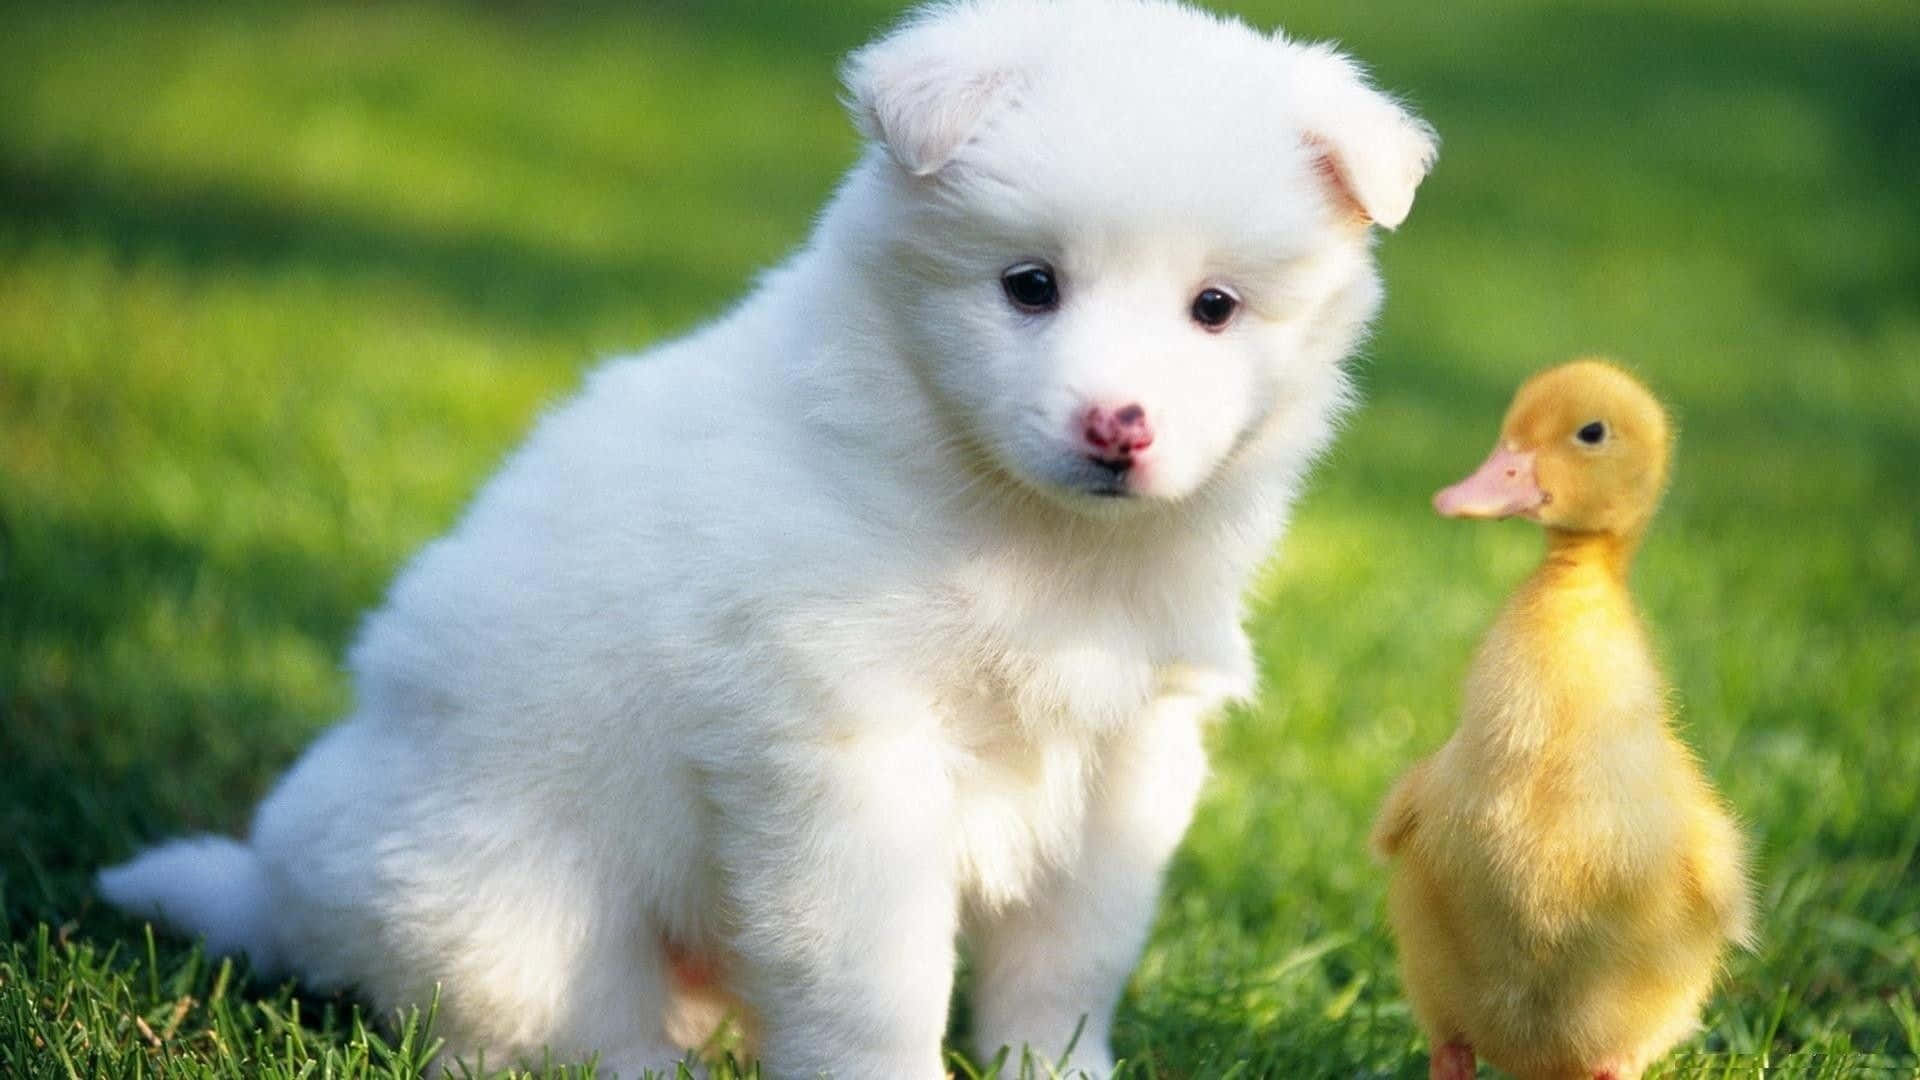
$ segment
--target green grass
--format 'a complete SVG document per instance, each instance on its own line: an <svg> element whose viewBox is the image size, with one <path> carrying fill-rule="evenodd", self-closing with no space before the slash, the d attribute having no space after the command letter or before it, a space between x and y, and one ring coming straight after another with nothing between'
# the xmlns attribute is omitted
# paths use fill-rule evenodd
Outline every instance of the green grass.
<svg viewBox="0 0 1920 1080"><path fill-rule="evenodd" d="M418 1067L431 1033L370 1030L348 999L301 997L115 917L89 895L88 874L145 841L186 829L236 830L268 783L348 702L338 657L401 559L444 526L539 409L567 394L594 357L659 340L717 312L797 241L855 147L835 102L834 58L888 18L887 5L659 1L563 17L516 5L218 9L171 5L10 8L0 38L0 710L0 1076L396 1076ZM1425 496L1479 460L1511 388L1531 369L1585 350L1622 356L1670 399L1684 425L1675 487L1636 577L1683 707L1686 732L1753 835L1764 913L1762 945L1741 957L1668 1076L1913 1075L1920 1061L1920 211L1920 21L1895 4L1636 2L1351 5L1304 0L1247 5L1305 35L1338 37L1435 122L1447 146L1407 225L1381 247L1391 298L1362 370L1369 400L1324 468L1254 607L1267 692L1215 729L1216 778L1170 877L1158 927L1123 1006L1115 1038L1140 1077L1420 1076L1425 1068L1381 924L1382 872L1363 855L1364 829L1391 776L1450 731L1459 675L1479 631L1538 550L1530 529L1437 521Z"/></svg>

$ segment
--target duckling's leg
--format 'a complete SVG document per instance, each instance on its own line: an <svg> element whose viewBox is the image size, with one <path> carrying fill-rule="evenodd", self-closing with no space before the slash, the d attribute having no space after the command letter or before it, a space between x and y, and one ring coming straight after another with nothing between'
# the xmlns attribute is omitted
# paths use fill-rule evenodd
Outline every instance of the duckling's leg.
<svg viewBox="0 0 1920 1080"><path fill-rule="evenodd" d="M1456 1039L1434 1049L1430 1062L1430 1080L1474 1080L1476 1069L1476 1060L1472 1048L1462 1041Z"/></svg>

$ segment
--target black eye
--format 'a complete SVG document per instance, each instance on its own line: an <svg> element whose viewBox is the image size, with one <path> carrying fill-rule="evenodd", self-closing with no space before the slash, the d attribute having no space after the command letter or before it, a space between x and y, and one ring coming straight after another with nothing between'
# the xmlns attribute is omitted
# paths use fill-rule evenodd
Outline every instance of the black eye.
<svg viewBox="0 0 1920 1080"><path fill-rule="evenodd" d="M1591 446L1600 444L1607 437L1607 428L1603 421L1592 421L1578 430L1575 437L1582 443Z"/></svg>
<svg viewBox="0 0 1920 1080"><path fill-rule="evenodd" d="M1194 300L1191 311L1193 319L1203 327L1213 331L1222 328L1231 320L1238 309L1240 302L1234 295L1217 288L1208 288L1199 293Z"/></svg>
<svg viewBox="0 0 1920 1080"><path fill-rule="evenodd" d="M1057 307L1059 299L1058 284L1052 268L1044 264L1024 263L1009 269L1003 275L1001 281L1008 299L1017 307L1025 311L1038 313L1052 310Z"/></svg>

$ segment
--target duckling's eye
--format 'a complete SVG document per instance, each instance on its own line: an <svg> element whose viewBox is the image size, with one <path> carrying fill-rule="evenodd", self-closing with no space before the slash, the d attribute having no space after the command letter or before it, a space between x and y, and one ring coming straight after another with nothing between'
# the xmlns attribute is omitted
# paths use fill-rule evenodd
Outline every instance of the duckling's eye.
<svg viewBox="0 0 1920 1080"><path fill-rule="evenodd" d="M1059 302L1059 291L1057 279L1052 268L1044 263L1021 263L1007 270L1001 277L1004 292L1014 306L1029 313L1041 313L1055 309Z"/></svg>
<svg viewBox="0 0 1920 1080"><path fill-rule="evenodd" d="M1603 421L1592 421L1578 430L1575 437L1582 443L1594 447L1604 441L1607 436L1607 428Z"/></svg>

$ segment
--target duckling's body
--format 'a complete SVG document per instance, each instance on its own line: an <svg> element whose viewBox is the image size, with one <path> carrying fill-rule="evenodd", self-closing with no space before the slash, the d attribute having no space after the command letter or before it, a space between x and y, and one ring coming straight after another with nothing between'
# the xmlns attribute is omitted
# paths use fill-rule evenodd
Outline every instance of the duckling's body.
<svg viewBox="0 0 1920 1080"><path fill-rule="evenodd" d="M1433 1041L1435 1076L1471 1076L1474 1053L1521 1077L1631 1077L1695 1027L1726 941L1746 939L1749 907L1741 841L1734 824L1669 724L1667 693L1626 586L1629 562L1665 478L1665 416L1643 423L1611 422L1619 444L1635 439L1659 460L1614 470L1648 506L1622 515L1611 497L1598 515L1619 527L1584 529L1598 503L1575 485L1610 479L1588 470L1600 453L1582 445L1563 470L1540 456L1567 426L1588 427L1587 415L1619 405L1590 403L1579 391L1590 380L1618 391L1619 371L1590 363L1555 369L1524 387L1497 453L1529 454L1546 497L1521 511L1548 524L1548 552L1541 566L1514 595L1479 649L1468 676L1461 724L1447 745L1409 771L1390 793L1374 831L1374 846L1394 859L1388 905L1416 1018ZM1543 378L1591 366L1582 378L1548 381L1567 416L1529 434L1520 408ZM1460 516L1493 516L1484 500Z"/></svg>

